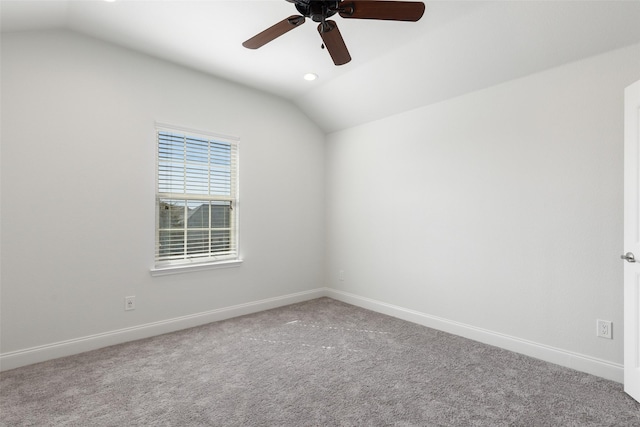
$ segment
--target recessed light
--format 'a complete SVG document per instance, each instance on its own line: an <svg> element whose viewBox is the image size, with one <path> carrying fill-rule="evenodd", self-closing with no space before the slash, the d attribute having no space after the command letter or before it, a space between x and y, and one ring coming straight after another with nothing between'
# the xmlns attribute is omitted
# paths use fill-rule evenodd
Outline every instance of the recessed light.
<svg viewBox="0 0 640 427"><path fill-rule="evenodd" d="M304 79L308 81L312 81L317 79L318 77L319 76L313 73L308 73L304 75Z"/></svg>

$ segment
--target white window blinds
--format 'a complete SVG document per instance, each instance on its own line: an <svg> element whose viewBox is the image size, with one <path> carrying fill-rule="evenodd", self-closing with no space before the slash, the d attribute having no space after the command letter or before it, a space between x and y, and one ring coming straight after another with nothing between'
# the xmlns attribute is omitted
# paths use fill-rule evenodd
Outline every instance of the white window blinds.
<svg viewBox="0 0 640 427"><path fill-rule="evenodd" d="M157 127L157 136L156 250L155 257L156 266L237 259L238 140L171 128Z"/></svg>

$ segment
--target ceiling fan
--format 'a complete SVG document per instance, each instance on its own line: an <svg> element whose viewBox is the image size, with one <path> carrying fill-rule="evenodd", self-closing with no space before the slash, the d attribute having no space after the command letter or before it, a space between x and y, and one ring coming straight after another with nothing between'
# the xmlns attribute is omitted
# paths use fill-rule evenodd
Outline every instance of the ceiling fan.
<svg viewBox="0 0 640 427"><path fill-rule="evenodd" d="M416 22L421 18L426 7L423 2L401 1L366 0L335 0L331 1L317 0L286 0L293 3L300 14L290 16L245 41L242 46L251 49L257 49L289 31L303 24L306 18L311 18L314 22L319 22L318 30L323 42L322 47L327 49L335 65L342 65L348 63L351 59L350 55L335 21L326 19L338 13L342 18L406 21Z"/></svg>

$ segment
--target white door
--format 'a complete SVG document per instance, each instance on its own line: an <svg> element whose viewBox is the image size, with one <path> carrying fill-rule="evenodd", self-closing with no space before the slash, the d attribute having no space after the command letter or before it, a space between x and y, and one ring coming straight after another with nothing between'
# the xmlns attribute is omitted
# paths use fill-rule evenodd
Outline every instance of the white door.
<svg viewBox="0 0 640 427"><path fill-rule="evenodd" d="M624 390L635 399L640 401L640 80L625 89L625 132L624 153L624 248L625 254L621 257L626 260L624 264Z"/></svg>

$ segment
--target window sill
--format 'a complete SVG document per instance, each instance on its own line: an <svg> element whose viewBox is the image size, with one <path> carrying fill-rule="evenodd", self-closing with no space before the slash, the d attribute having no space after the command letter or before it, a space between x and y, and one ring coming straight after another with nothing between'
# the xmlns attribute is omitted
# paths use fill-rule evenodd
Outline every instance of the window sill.
<svg viewBox="0 0 640 427"><path fill-rule="evenodd" d="M209 263L191 264L179 265L160 267L154 267L150 269L150 274L153 276L160 276L207 270L213 269L239 267L242 264L243 260L239 259L237 260L232 260L213 262Z"/></svg>

